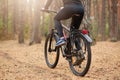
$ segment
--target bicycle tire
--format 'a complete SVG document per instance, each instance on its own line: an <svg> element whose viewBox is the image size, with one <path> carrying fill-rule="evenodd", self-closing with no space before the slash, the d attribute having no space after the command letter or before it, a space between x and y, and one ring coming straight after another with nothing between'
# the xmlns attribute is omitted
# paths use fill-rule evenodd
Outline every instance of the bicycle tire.
<svg viewBox="0 0 120 80"><path fill-rule="evenodd" d="M84 70L81 72L76 71L76 70L73 65L72 61L72 57L70 58L69 63L70 68L74 75L75 74L77 76L82 76L82 77L86 75L90 67L91 61L91 50L90 43L82 37L80 38L83 39L84 42L86 43L87 53L88 54L87 63Z"/></svg>
<svg viewBox="0 0 120 80"><path fill-rule="evenodd" d="M54 62L52 63L51 64L48 58L48 56L49 52L47 48L49 43L49 41L52 45L52 41L49 39L54 39L55 41L55 39L54 35L50 34L49 33L45 41L44 54L46 63L49 68L55 68L56 67L58 63L59 57L60 51L59 53L59 48L57 48L55 53L53 54L56 54L56 57ZM54 45L55 45L55 44L54 43ZM51 47L51 46L50 45L50 47Z"/></svg>

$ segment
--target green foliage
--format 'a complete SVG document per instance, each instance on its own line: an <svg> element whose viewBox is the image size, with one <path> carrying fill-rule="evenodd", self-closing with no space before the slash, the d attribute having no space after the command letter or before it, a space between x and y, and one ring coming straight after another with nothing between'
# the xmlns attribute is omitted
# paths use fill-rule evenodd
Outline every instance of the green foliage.
<svg viewBox="0 0 120 80"><path fill-rule="evenodd" d="M3 32L3 23L1 17L0 19L0 40L2 38Z"/></svg>
<svg viewBox="0 0 120 80"><path fill-rule="evenodd" d="M11 33L12 33L12 16L10 14L8 17L8 23L7 24L8 28L8 32Z"/></svg>
<svg viewBox="0 0 120 80"><path fill-rule="evenodd" d="M12 26L11 28L12 24L11 17L9 14L8 18L7 22L8 21L6 25L7 25L7 30L5 32L5 29L3 25L3 20L4 19L0 18L0 40L12 39Z"/></svg>
<svg viewBox="0 0 120 80"><path fill-rule="evenodd" d="M13 23L14 16L19 21L18 7L19 8L23 9L25 5L26 7L26 9L24 9L24 14L26 15L22 16L25 22L24 31L24 35L25 39L28 39L30 36L30 26L32 22L31 21L33 20L28 20L31 22L27 22L28 19L33 19L34 21L35 13L34 11L36 2L34 0L34 4L30 0L30 4L28 3L30 5L24 4L23 8L21 5L20 7L16 4L19 4L20 6L19 1L10 1L8 0L8 4L5 5L5 4L4 0L0 0L0 5L1 3L0 8L1 12L0 13L0 39L10 39L16 34L13 31L13 25L16 24L16 32L18 33L19 29L18 31L17 24L20 22L14 21L17 23ZM90 16L96 17L90 21L94 23L91 23L90 29L89 29L93 39L96 40L101 40L101 37L103 37L100 32L98 32L101 27L100 25L101 25L101 21L102 9L101 5L102 5L102 0L92 0L91 2L91 6L88 5L90 4L85 5L86 9L90 9L88 8L91 7L91 14ZM54 12L53 14L51 13L48 14L46 13L42 14L39 16L44 16L44 19L38 22L40 22L41 23L39 28L40 30L41 35L43 36L47 36L47 35L51 29L51 28L55 27L53 26L54 24L53 20L54 18ZM107 39L110 38L110 33L109 20L111 16L109 16L110 12L108 8L110 8L112 6L108 7L108 4L106 4L105 11L106 9L105 26L106 24L105 29L105 36ZM3 18L3 14L5 14L4 16L7 16L8 18L7 22L8 21L6 25L7 25L7 28L3 27L3 22L2 18ZM53 3L56 5L52 5L51 8L51 9L56 10L60 9L58 7L58 3L60 7L61 6L59 2L59 0L57 3ZM63 23L69 25L70 23L70 21L66 22L66 21L67 20L63 21ZM120 34L120 27L119 30L118 38L120 38L119 36ZM44 6L42 5L44 1L40 4L42 8ZM9 7L5 10L4 6L5 6ZM98 6L94 3L100 4L99 6ZM100 24L99 26L97 23L98 22L100 22ZM89 10L84 10L87 11L89 12ZM84 1L88 1L90 0L86 0ZM95 11L100 10L97 12ZM39 15L39 10L38 13ZM28 18L31 17L33 18ZM57 8L56 6L57 4ZM32 7L32 11L31 9ZM97 9L98 8L100 9ZM7 10L9 11L6 11ZM17 12L14 12L15 11ZM6 13L7 12L9 13ZM100 19L97 19L98 18Z"/></svg>
<svg viewBox="0 0 120 80"><path fill-rule="evenodd" d="M27 39L29 38L30 30L29 24L27 23L26 22L24 29L24 38Z"/></svg>
<svg viewBox="0 0 120 80"><path fill-rule="evenodd" d="M109 26L107 22L106 27L106 37L109 37Z"/></svg>
<svg viewBox="0 0 120 80"><path fill-rule="evenodd" d="M92 29L91 29L90 33L92 37L93 40L97 40L97 31L98 25L97 27L97 22L95 22L91 24Z"/></svg>
<svg viewBox="0 0 120 80"><path fill-rule="evenodd" d="M44 24L43 22L44 26L42 26L40 30L41 30L41 33L45 36L47 36L49 32L50 28L52 25L49 24L51 24L50 21L51 23L50 19L50 15L47 14L45 17Z"/></svg>
<svg viewBox="0 0 120 80"><path fill-rule="evenodd" d="M1 31L3 27L3 23L1 17L0 19L0 29Z"/></svg>

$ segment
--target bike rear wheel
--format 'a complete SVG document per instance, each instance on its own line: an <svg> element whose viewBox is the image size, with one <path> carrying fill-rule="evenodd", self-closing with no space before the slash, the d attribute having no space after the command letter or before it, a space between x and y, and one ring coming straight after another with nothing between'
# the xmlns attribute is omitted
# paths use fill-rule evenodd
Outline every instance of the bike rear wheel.
<svg viewBox="0 0 120 80"><path fill-rule="evenodd" d="M55 36L53 34L49 34L47 37L45 42L44 53L46 63L49 68L55 68L58 63L59 57L59 48L57 48L55 47L56 41Z"/></svg>
<svg viewBox="0 0 120 80"><path fill-rule="evenodd" d="M82 37L79 38L80 42L81 50L80 51L82 52L78 53L76 50L76 53L72 53L72 57L70 58L69 63L70 68L74 75L75 74L77 76L85 76L85 75L88 71L90 67L91 61L91 52L90 43ZM73 49L77 49L75 47L75 45Z"/></svg>

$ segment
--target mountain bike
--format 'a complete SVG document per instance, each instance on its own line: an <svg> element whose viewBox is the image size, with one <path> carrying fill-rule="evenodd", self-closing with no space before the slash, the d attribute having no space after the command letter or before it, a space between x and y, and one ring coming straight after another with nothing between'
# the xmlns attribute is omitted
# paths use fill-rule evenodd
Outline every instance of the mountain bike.
<svg viewBox="0 0 120 80"><path fill-rule="evenodd" d="M69 34L67 38L65 32L64 35L66 41L66 45L64 45L60 47L55 47L56 42L58 41L60 37L59 36L57 30L53 28L47 36L45 41L44 52L45 60L48 67L54 69L57 65L59 60L60 52L61 49L62 55L65 59L66 57L66 59L69 63L70 68L74 75L75 74L77 76L85 76L85 75L88 71L90 67L91 61L91 46L92 40L89 36L89 32L87 30L83 29L82 30L70 29L64 25L62 25L63 29L64 30L68 32ZM52 12L57 13L57 12L50 10L46 10L46 12ZM79 50L77 50L77 46L79 46L82 48Z"/></svg>

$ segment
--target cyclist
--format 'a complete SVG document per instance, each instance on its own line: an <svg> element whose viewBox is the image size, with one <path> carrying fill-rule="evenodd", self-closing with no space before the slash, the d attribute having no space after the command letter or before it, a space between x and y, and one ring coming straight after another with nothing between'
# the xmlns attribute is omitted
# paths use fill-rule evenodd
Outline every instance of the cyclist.
<svg viewBox="0 0 120 80"><path fill-rule="evenodd" d="M63 0L64 7L62 7L64 8L60 10L57 14L54 19L54 23L60 37L61 38L57 41L56 46L57 47L61 46L65 44L66 44L65 39L63 34L63 30L61 22L61 20L65 20L71 18L72 17L71 27L70 25L71 29L79 29L79 27L83 18L84 14L84 9L80 0ZM46 4L45 5L44 9L48 9L48 8L52 2L54 0L47 0ZM76 14L78 15L75 15Z"/></svg>

